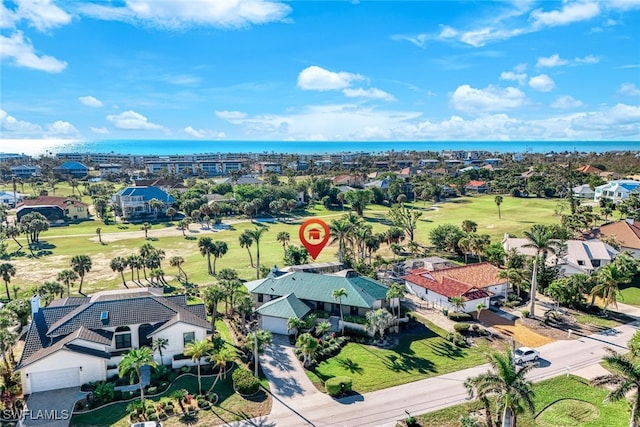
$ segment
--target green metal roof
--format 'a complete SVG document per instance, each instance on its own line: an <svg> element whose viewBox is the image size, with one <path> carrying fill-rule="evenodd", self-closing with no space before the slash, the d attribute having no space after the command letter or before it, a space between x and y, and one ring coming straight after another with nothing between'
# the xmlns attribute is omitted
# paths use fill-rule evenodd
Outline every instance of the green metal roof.
<svg viewBox="0 0 640 427"><path fill-rule="evenodd" d="M286 319L293 318L302 319L311 309L305 303L301 301L292 293L270 301L264 304L255 311L261 315Z"/></svg>
<svg viewBox="0 0 640 427"><path fill-rule="evenodd" d="M346 290L347 296L342 298L342 304L350 306L365 308L372 308L374 301L385 299L388 288L384 285L370 278L361 276L345 277L341 275L308 273L304 272L292 272L281 276L263 279L260 283L250 282L249 290L253 293L282 296L292 293L300 300L319 301L327 303L334 303L338 302L333 297L333 291L342 288Z"/></svg>

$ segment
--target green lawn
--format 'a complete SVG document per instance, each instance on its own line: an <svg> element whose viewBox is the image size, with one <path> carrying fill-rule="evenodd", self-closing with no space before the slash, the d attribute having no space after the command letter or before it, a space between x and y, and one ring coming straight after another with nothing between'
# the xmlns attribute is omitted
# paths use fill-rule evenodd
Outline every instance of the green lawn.
<svg viewBox="0 0 640 427"><path fill-rule="evenodd" d="M400 335L400 344L394 349L382 349L372 346L353 343L347 344L338 355L319 364L310 377L317 385L319 380L325 381L333 376L348 376L353 378L353 390L363 393L390 387L475 366L486 362L487 345L483 344L467 349L458 348L438 334L439 330L430 324L419 326Z"/></svg>
<svg viewBox="0 0 640 427"><path fill-rule="evenodd" d="M625 402L607 403L603 402L607 392L603 389L592 387L587 380L574 376L562 376L543 381L534 385L536 411L534 415L526 414L519 415L517 423L519 427L532 427L536 426L551 427L569 426L574 427L621 427L629 425L629 405ZM426 414L418 417L420 425L432 427L460 427L459 417L471 413L481 408L477 400Z"/></svg>
<svg viewBox="0 0 640 427"><path fill-rule="evenodd" d="M627 304L638 306L640 306L640 276L636 276L629 284L625 285L620 288L621 294L618 299L618 301Z"/></svg>

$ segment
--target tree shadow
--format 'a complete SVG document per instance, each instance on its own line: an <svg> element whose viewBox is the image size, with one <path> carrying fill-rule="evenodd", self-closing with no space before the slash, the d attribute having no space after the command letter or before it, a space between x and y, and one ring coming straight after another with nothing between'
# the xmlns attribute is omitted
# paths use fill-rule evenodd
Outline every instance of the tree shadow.
<svg viewBox="0 0 640 427"><path fill-rule="evenodd" d="M352 373L355 373L362 374L364 370L363 369L358 363L349 358L344 359L342 358L338 358L337 361L338 365Z"/></svg>
<svg viewBox="0 0 640 427"><path fill-rule="evenodd" d="M432 343L427 345L433 350L434 354L452 359L456 359L461 358L465 356L465 351L461 348L449 342L441 342L437 343Z"/></svg>
<svg viewBox="0 0 640 427"><path fill-rule="evenodd" d="M184 236L185 240L191 240L189 241L197 240L197 238L193 236L185 236L185 238Z"/></svg>
<svg viewBox="0 0 640 427"><path fill-rule="evenodd" d="M147 237L146 241L147 240L150 241L154 241L154 242L159 240L159 238L155 237Z"/></svg>

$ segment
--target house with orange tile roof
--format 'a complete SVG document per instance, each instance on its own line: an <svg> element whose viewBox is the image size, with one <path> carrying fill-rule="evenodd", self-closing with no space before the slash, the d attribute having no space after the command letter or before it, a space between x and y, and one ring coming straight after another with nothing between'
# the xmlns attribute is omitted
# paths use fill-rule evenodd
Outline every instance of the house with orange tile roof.
<svg viewBox="0 0 640 427"><path fill-rule="evenodd" d="M588 174L597 174L599 175L604 171L600 169L591 165L586 165L576 168L576 171Z"/></svg>
<svg viewBox="0 0 640 427"><path fill-rule="evenodd" d="M479 193L486 193L488 189L487 187L487 183L484 181L475 180L471 180L466 184L465 189L468 191L475 191Z"/></svg>
<svg viewBox="0 0 640 427"><path fill-rule="evenodd" d="M479 263L434 271L430 271L424 268L413 270L403 277L407 291L438 307L448 309L455 309L450 301L454 297L462 297L464 301L464 312L475 312L477 304L483 303L488 308L492 301L502 298L506 299L508 287L508 280L499 277L500 269L488 263Z"/></svg>
<svg viewBox="0 0 640 427"><path fill-rule="evenodd" d="M620 252L630 251L634 257L640 259L640 222L632 219L628 219L607 224L600 227L595 234L597 237L614 239L620 246Z"/></svg>

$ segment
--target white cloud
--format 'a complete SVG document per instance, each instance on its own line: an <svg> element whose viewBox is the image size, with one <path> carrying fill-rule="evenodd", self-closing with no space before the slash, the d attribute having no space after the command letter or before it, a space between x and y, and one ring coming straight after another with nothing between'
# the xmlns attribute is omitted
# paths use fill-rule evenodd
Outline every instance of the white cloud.
<svg viewBox="0 0 640 427"><path fill-rule="evenodd" d="M563 110L576 108L581 107L584 105L582 102L570 96L560 96L551 104L551 108L558 109L563 109Z"/></svg>
<svg viewBox="0 0 640 427"><path fill-rule="evenodd" d="M112 123L117 128L127 130L167 130L162 126L149 122L147 118L141 114L134 111L129 110L116 115L109 115L105 118Z"/></svg>
<svg viewBox="0 0 640 427"><path fill-rule="evenodd" d="M502 72L500 76L501 81L502 80L512 81L516 81L521 85L522 85L526 82L527 74L525 73L518 73L510 71L507 72Z"/></svg>
<svg viewBox="0 0 640 427"><path fill-rule="evenodd" d="M215 111L215 115L220 118L228 121L239 120L243 119L247 117L247 114L243 112L237 111Z"/></svg>
<svg viewBox="0 0 640 427"><path fill-rule="evenodd" d="M64 121L59 120L47 126L47 135L77 135L78 131L71 123Z"/></svg>
<svg viewBox="0 0 640 427"><path fill-rule="evenodd" d="M536 64L536 67L556 67L568 64L569 61L560 58L559 54L554 54L549 57L539 57Z"/></svg>
<svg viewBox="0 0 640 427"><path fill-rule="evenodd" d="M59 60L53 57L44 55L38 56L35 52L34 48L29 39L24 37L22 32L18 31L13 33L9 38L0 34L0 44L2 48L0 51L0 58L4 58L11 59L16 66L34 69L44 71L51 73L58 73L66 69L67 63Z"/></svg>
<svg viewBox="0 0 640 427"><path fill-rule="evenodd" d="M441 30L439 34L439 37L445 39L456 37L458 35L458 31L453 28L449 26L442 26Z"/></svg>
<svg viewBox="0 0 640 427"><path fill-rule="evenodd" d="M572 2L574 3L565 2L560 10L556 10L545 12L540 9L535 10L530 14L534 22L534 26L553 26L566 25L575 22L586 21L600 14L600 8L598 4L599 3L582 1L583 2Z"/></svg>
<svg viewBox="0 0 640 427"><path fill-rule="evenodd" d="M306 90L315 90L322 91L343 89L349 87L353 81L365 79L362 75L345 72L333 72L317 66L310 66L300 72L297 83L299 88Z"/></svg>
<svg viewBox="0 0 640 427"><path fill-rule="evenodd" d="M69 24L73 17L49 0L16 0L17 6L15 13L16 19L25 19L38 30L43 32L51 29Z"/></svg>
<svg viewBox="0 0 640 427"><path fill-rule="evenodd" d="M188 74L179 74L177 75L165 75L161 77L161 80L175 85L180 85L189 86L197 84L201 81L200 77Z"/></svg>
<svg viewBox="0 0 640 427"><path fill-rule="evenodd" d="M4 2L0 1L0 28L15 28L15 22L17 18L14 13L5 6Z"/></svg>
<svg viewBox="0 0 640 427"><path fill-rule="evenodd" d="M78 98L78 99L83 105L91 107L98 108L103 106L102 102L96 98L92 96L83 96Z"/></svg>
<svg viewBox="0 0 640 427"><path fill-rule="evenodd" d="M526 33L526 30L521 28L505 29L498 29L491 27L485 27L460 33L460 41L474 47L481 47L490 42L510 39L511 38Z"/></svg>
<svg viewBox="0 0 640 427"><path fill-rule="evenodd" d="M471 113L482 113L486 112L510 110L520 107L527 103L526 95L520 90L514 87L500 88L491 85L484 89L476 89L466 84L458 87L452 95L450 100L451 104L456 110Z"/></svg>
<svg viewBox="0 0 640 427"><path fill-rule="evenodd" d="M391 36L391 39L395 41L407 41L419 47L424 47L428 38L428 34L408 35L396 34Z"/></svg>
<svg viewBox="0 0 640 427"><path fill-rule="evenodd" d="M208 138L221 139L226 138L226 134L223 132L218 132L210 130L202 129L197 130L190 126L187 126L184 130L185 133L196 138L203 138L207 137Z"/></svg>
<svg viewBox="0 0 640 427"><path fill-rule="evenodd" d="M579 63L594 64L599 62L601 57L597 57L593 55L588 55L582 58L577 57L575 58L575 62Z"/></svg>
<svg viewBox="0 0 640 427"><path fill-rule="evenodd" d="M25 121L19 120L14 117L10 115L4 110L0 109L0 129L3 131L25 135L36 133L40 133L42 129L39 125L35 124Z"/></svg>
<svg viewBox="0 0 640 427"><path fill-rule="evenodd" d="M388 93L382 90L375 88L366 89L360 88L353 89L351 88L346 88L341 92L347 97L359 97L373 99L378 99L386 101L395 101L395 97Z"/></svg>
<svg viewBox="0 0 640 427"><path fill-rule="evenodd" d="M110 133L108 129L104 127L100 128L94 127L90 127L91 132L98 134L108 134Z"/></svg>
<svg viewBox="0 0 640 427"><path fill-rule="evenodd" d="M554 81L546 74L539 74L541 75L534 76L529 79L529 86L533 89L537 91L544 92L548 92L554 89L555 85Z"/></svg>
<svg viewBox="0 0 640 427"><path fill-rule="evenodd" d="M291 7L285 3L266 0L238 0L230 1L208 0L195 0L175 2L169 1L145 0L128 0L124 6L111 7L93 3L78 6L82 13L98 19L141 23L147 25L170 29L175 28L183 28L191 26L208 26L224 28L240 28L252 25L256 25L285 20L291 11Z"/></svg>
<svg viewBox="0 0 640 427"><path fill-rule="evenodd" d="M639 88L633 83L623 83L617 91L618 94L626 96L640 96L640 88Z"/></svg>
<svg viewBox="0 0 640 427"><path fill-rule="evenodd" d="M612 8L614 9L627 10L631 9L640 8L640 0L608 0L607 5Z"/></svg>

